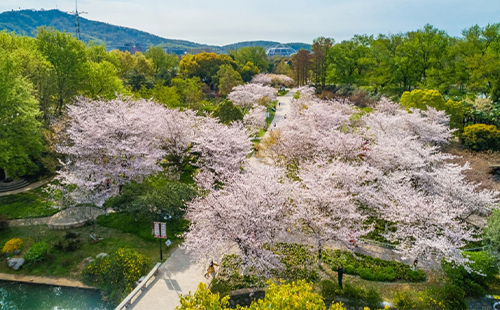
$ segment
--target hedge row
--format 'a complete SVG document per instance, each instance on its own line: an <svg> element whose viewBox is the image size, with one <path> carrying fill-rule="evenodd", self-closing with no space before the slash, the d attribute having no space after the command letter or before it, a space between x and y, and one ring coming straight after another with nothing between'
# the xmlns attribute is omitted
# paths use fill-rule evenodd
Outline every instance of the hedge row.
<svg viewBox="0 0 500 310"><path fill-rule="evenodd" d="M352 252L337 250L324 250L322 256L323 262L324 262L332 266L332 270L336 271L339 264L342 263L345 274L358 275L363 279L373 281L390 282L394 281L415 282L426 281L426 275L422 270L412 271L409 266L403 263L392 261L388 261L361 254L356 254L356 258Z"/></svg>

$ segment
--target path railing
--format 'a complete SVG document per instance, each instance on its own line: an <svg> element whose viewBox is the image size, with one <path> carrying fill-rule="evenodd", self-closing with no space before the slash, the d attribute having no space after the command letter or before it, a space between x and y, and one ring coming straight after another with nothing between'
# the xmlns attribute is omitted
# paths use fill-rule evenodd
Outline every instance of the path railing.
<svg viewBox="0 0 500 310"><path fill-rule="evenodd" d="M147 286L152 278L158 273L158 270L161 265L160 261L154 267L148 274L131 293L114 309L116 310L120 310L125 309L133 303L137 297L143 290L147 288Z"/></svg>

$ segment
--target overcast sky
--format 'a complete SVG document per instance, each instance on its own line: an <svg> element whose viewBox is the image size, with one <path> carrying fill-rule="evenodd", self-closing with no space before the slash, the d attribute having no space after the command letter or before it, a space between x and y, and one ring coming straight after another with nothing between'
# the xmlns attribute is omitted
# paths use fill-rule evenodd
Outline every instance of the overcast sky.
<svg viewBox="0 0 500 310"><path fill-rule="evenodd" d="M337 41L348 39L355 34L399 33L417 29L428 23L447 31L450 35L459 36L462 29L478 24L482 26L487 24L500 22L500 0L313 0L257 0L247 1L225 0L78 0L78 9L89 13L83 16L89 19L146 31L166 38L187 40L206 44L221 45L250 40L269 40L281 42L300 42L311 43L313 39L319 36L333 37ZM16 9L53 9L57 8L64 11L74 10L75 2L70 0L0 0L0 11Z"/></svg>

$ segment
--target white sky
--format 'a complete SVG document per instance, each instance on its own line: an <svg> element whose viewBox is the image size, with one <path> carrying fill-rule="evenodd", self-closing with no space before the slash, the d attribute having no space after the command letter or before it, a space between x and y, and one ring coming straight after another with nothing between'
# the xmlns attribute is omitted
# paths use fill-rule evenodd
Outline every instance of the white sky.
<svg viewBox="0 0 500 310"><path fill-rule="evenodd" d="M337 41L348 39L355 34L395 33L418 29L427 23L447 31L450 35L459 36L462 30L476 24L483 25L500 22L500 0L330 0L310 0L306 1L292 0L255 0L251 1L219 0L78 0L78 9L90 13L82 16L89 19L146 31L166 38L187 40L199 43L221 45L250 40L269 40L281 42L297 42L312 43L313 39L319 36L333 37ZM71 0L0 0L0 11L16 9L53 9L57 8L64 11L73 11L76 3Z"/></svg>

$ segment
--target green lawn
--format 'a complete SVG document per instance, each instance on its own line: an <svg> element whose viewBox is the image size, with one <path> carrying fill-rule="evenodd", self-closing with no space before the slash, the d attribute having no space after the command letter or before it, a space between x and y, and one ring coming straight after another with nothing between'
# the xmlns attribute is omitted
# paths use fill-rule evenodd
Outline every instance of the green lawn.
<svg viewBox="0 0 500 310"><path fill-rule="evenodd" d="M71 252L56 249L54 246L60 240L64 240L66 231L49 230L47 226L43 226L19 227L11 227L5 230L0 233L0 248L11 238L20 238L24 241L24 245L21 256L25 254L31 245L36 241L32 240L39 238L49 244L49 254L46 260L40 263L24 265L19 271L15 271L9 268L7 264L7 260L1 260L0 265L0 273L18 274L44 276L61 277L79 279L81 270L84 266L84 259L88 257L94 257L100 253L112 253L119 248L126 247L134 248L140 253L150 258L151 267L159 261L159 244L158 240L147 240L135 234L121 231L117 229L103 227L98 225L97 230L97 236L104 239L92 244L89 234L93 231L91 225L71 230L78 233L81 241L81 248ZM177 238L168 249L162 240L164 261L175 247L181 242Z"/></svg>
<svg viewBox="0 0 500 310"><path fill-rule="evenodd" d="M0 197L0 214L3 214L7 215L9 219L32 218L49 216L58 212L58 209L54 208L52 203L47 201L47 194L43 190L43 186L30 191L13 195L3 196Z"/></svg>
<svg viewBox="0 0 500 310"><path fill-rule="evenodd" d="M134 217L126 213L112 213L107 216L103 215L99 216L97 220L99 225L104 227L116 229L126 233L130 233L142 237L143 239L151 241L156 240L152 235L152 221L145 218L141 218L135 221ZM166 222L167 234L168 239L172 241L176 241L181 239L177 235L187 230L189 222L186 220L182 219L180 220L170 220L166 221L162 220L162 222Z"/></svg>

